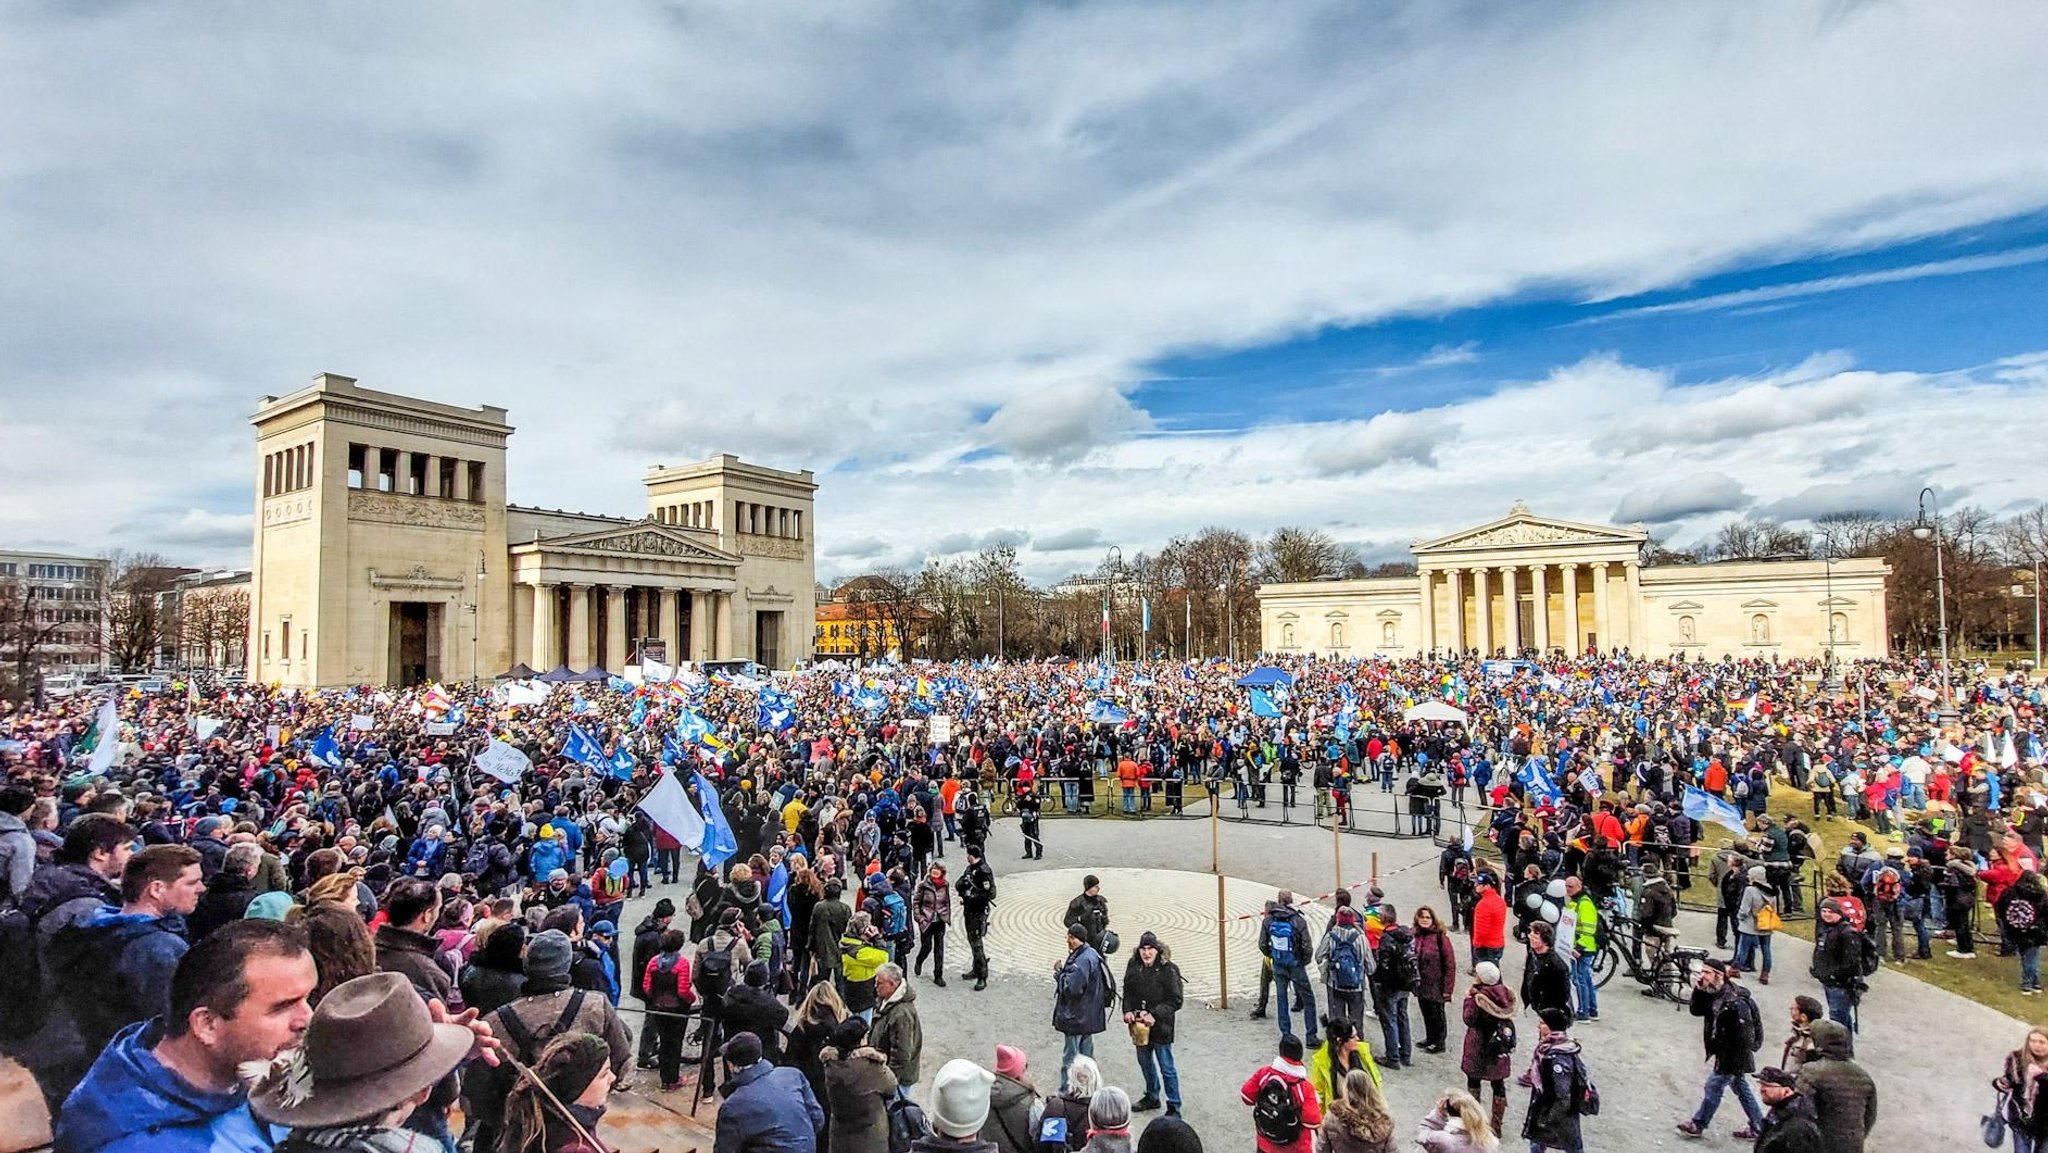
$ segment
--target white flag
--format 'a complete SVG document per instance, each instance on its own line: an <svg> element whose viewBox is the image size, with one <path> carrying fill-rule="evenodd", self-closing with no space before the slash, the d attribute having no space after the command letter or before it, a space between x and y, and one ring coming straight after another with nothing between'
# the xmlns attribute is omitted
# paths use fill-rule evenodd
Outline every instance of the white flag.
<svg viewBox="0 0 2048 1153"><path fill-rule="evenodd" d="M202 716L194 717L194 728L197 739L203 742L207 740L224 724L223 720Z"/></svg>
<svg viewBox="0 0 2048 1153"><path fill-rule="evenodd" d="M503 741L493 738L476 760L475 768L507 784L516 784L530 766L530 759L519 749Z"/></svg>
<svg viewBox="0 0 2048 1153"><path fill-rule="evenodd" d="M113 765L120 748L121 738L117 701L119 692L110 692L95 722L98 734L97 741L88 761L87 770L91 775L105 774Z"/></svg>
<svg viewBox="0 0 2048 1153"><path fill-rule="evenodd" d="M643 658L640 667L642 681L648 683L666 683L674 680L676 672L675 667L650 658Z"/></svg>
<svg viewBox="0 0 2048 1153"><path fill-rule="evenodd" d="M704 821L687 797L683 784L674 773L664 770L658 783L636 806L648 814L653 823L678 841L687 849L694 850L702 844L705 830Z"/></svg>
<svg viewBox="0 0 2048 1153"><path fill-rule="evenodd" d="M356 713L352 716L350 728L359 731L373 731L376 726L374 718L369 714Z"/></svg>
<svg viewBox="0 0 2048 1153"><path fill-rule="evenodd" d="M500 690L501 699L509 706L531 706L544 704L548 697L551 686L548 682L524 681L507 683Z"/></svg>

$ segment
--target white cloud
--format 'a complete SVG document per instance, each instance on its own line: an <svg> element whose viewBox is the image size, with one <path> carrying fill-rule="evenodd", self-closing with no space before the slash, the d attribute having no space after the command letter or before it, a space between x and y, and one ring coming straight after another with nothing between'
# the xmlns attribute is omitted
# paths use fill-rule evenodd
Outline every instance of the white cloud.
<svg viewBox="0 0 2048 1153"><path fill-rule="evenodd" d="M254 516L250 513L225 514L194 508L189 510L161 531L159 538L167 543L205 549L246 546L253 535Z"/></svg>
<svg viewBox="0 0 2048 1153"><path fill-rule="evenodd" d="M1748 261L1861 249L2048 205L2048 158L2034 110L2048 105L2048 9L2027 5L1767 5L1738 22L1711 8L1614 2L1543 8L1233 3L824 8L769 0L737 8L509 6L485 24L456 9L392 4L346 24L304 5L195 11L129 4L80 21L53 6L11 5L0 16L0 233L10 237L0 303L0 535L108 546L135 505L239 514L252 506L248 415L256 398L333 369L380 388L511 409L514 500L633 512L640 466L718 450L819 470L823 537L927 540L991 520L970 496L1010 510L999 523L1071 525L1082 507L1116 540L1233 517L1266 523L1304 501L1356 517L1361 476L1411 501L1431 529L1505 490L1599 516L1645 480L1610 478L1634 454L1705 432L1738 458L1793 424L1824 444L1925 399L1906 378L1842 379L1823 419L1779 401L1798 382L1728 382L1721 408L1692 408L1685 427L1587 390L1663 398L1655 375L1584 367L1417 428L1268 429L1161 445L1125 388L1163 354L1247 346L1340 324L1442 312L1534 290L1600 297L1671 286ZM1529 393L1604 414L1597 424L1527 405ZM1789 488L1710 460L1767 500ZM1530 439L1553 444L1553 460L1527 461Z"/></svg>
<svg viewBox="0 0 2048 1153"><path fill-rule="evenodd" d="M1631 491L1622 498L1611 517L1617 523L1657 524L1721 512L1741 511L1751 499L1742 483L1722 472L1708 471L1673 480L1663 480Z"/></svg>
<svg viewBox="0 0 2048 1153"><path fill-rule="evenodd" d="M1438 445L1455 432L1455 424L1442 414L1385 412L1363 422L1333 422L1314 431L1306 453L1312 468L1322 476L1338 476L1365 473L1390 464L1402 462L1434 467Z"/></svg>
<svg viewBox="0 0 2048 1153"><path fill-rule="evenodd" d="M1728 292L1609 313L1587 322L1592 323L1652 315L1694 313L1728 309L1761 312L1752 306L1872 286L1904 282L1917 279L1947 277L2020 266L2048 260L2048 244L2001 252L1946 259L1887 269Z"/></svg>

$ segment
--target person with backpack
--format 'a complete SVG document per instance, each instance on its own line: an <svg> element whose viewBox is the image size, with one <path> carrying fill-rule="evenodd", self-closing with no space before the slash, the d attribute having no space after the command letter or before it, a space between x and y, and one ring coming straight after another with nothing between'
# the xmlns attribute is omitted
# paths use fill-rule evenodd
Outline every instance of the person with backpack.
<svg viewBox="0 0 2048 1153"><path fill-rule="evenodd" d="M1173 1051L1176 1016L1184 1001L1184 984L1180 970L1155 934L1145 931L1125 968L1122 992L1123 1019L1128 1028L1145 1081L1145 1093L1132 1107L1139 1112L1158 1110L1163 1103L1168 1116L1178 1116L1181 1104L1180 1081Z"/></svg>
<svg viewBox="0 0 2048 1153"><path fill-rule="evenodd" d="M1777 892L1768 879L1768 872L1764 865L1753 865L1746 871L1747 886L1742 893L1736 915L1737 937L1733 963L1738 970L1759 972L1759 984L1769 985L1772 965L1771 937L1782 924Z"/></svg>
<svg viewBox="0 0 2048 1153"><path fill-rule="evenodd" d="M1905 851L1904 846L1892 846L1887 849L1884 864L1871 871L1868 879L1870 896L1868 912L1871 936L1881 945L1889 941L1891 959L1895 965L1905 961L1904 941Z"/></svg>
<svg viewBox="0 0 2048 1153"><path fill-rule="evenodd" d="M1836 1021L1819 1021L1811 1028L1816 1051L1797 1074L1796 1089L1812 1101L1822 1136L1822 1153L1864 1153L1866 1139L1877 1121L1877 1089L1871 1076L1852 1056L1852 1040L1847 1029Z"/></svg>
<svg viewBox="0 0 2048 1153"><path fill-rule="evenodd" d="M1498 1132L1507 1110L1506 1084L1517 1043L1515 994L1502 983L1498 965L1488 960L1473 965L1473 982L1464 999L1461 1018L1467 1029L1461 1050L1460 1068L1467 1078L1468 1092L1476 1099L1481 1093L1482 1082L1492 1084L1491 1131Z"/></svg>
<svg viewBox="0 0 2048 1153"><path fill-rule="evenodd" d="M1340 905L1313 958L1321 965L1331 1020L1344 1019L1358 1027L1364 1022L1366 993L1374 968L1374 954L1366 941L1359 913L1348 905Z"/></svg>
<svg viewBox="0 0 2048 1153"><path fill-rule="evenodd" d="M1300 1012L1307 1046L1312 1048L1319 1044L1316 1003L1307 974L1307 963L1313 956L1313 945L1306 920L1293 905L1293 892L1282 888L1268 905L1261 921L1258 943L1259 951L1271 965L1273 981L1278 991L1278 1026L1283 1035L1290 1033L1290 993Z"/></svg>
<svg viewBox="0 0 2048 1153"><path fill-rule="evenodd" d="M1066 1070L1078 1054L1093 1057L1093 1037L1106 1029L1108 1010L1117 995L1101 955L1088 943L1086 926L1076 921L1067 927L1067 956L1054 964L1056 996L1052 1019L1053 1027L1063 1035L1062 1092L1066 1085Z"/></svg>
<svg viewBox="0 0 2048 1153"><path fill-rule="evenodd" d="M1524 1079L1532 1091L1522 1133L1532 1153L1553 1149L1571 1153L1583 1153L1581 1118L1599 1113L1599 1097L1584 1063L1580 1045L1567 1032L1574 1018L1564 1011L1552 1008L1538 1015L1539 1036L1532 1055L1532 1064Z"/></svg>
<svg viewBox="0 0 2048 1153"><path fill-rule="evenodd" d="M1876 947L1870 938L1859 932L1847 918L1840 898L1828 897L1821 902L1815 943L1812 956L1811 974L1822 986L1829 1018L1843 1024L1852 1034L1856 1031L1855 1008L1867 984L1863 958L1866 951L1875 953Z"/></svg>
<svg viewBox="0 0 2048 1153"><path fill-rule="evenodd" d="M1397 920L1395 908L1389 904L1381 906L1380 915L1387 927L1381 934L1376 953L1375 979L1380 990L1379 1013L1385 1043L1381 1054L1384 1068L1413 1067L1413 1041L1409 1006L1413 995L1421 984L1413 931Z"/></svg>
<svg viewBox="0 0 2048 1153"><path fill-rule="evenodd" d="M2040 953L2043 943L2048 941L2048 886L2029 861L2017 880L2002 893L1994 906L1994 912L2005 945L2018 954L2020 973L2020 990L2023 995L2037 995L2041 989Z"/></svg>
<svg viewBox="0 0 2048 1153"><path fill-rule="evenodd" d="M522 964L526 982L520 998L481 1018L511 1058L532 1066L552 1038L566 1032L585 1032L604 1038L609 1049L611 1068L623 1087L634 1061L631 1032L603 995L571 987L570 972L574 947L567 934L551 929L536 934L529 940ZM494 1149L510 1090L518 1076L508 1063L495 1066L474 1061L463 1068L464 1112L477 1149Z"/></svg>
<svg viewBox="0 0 2048 1153"><path fill-rule="evenodd" d="M1254 1071L1241 1087L1241 1101L1252 1109L1258 1153L1313 1153L1315 1128L1323 1122L1322 1109L1303 1063L1304 1051L1302 1040L1291 1034L1281 1035L1276 1059Z"/></svg>
<svg viewBox="0 0 2048 1153"><path fill-rule="evenodd" d="M1747 990L1738 984L1740 970L1730 963L1709 958L1694 983L1689 1009L1692 1015L1702 1019L1703 1045L1710 1064L1702 1101L1692 1116L1675 1127L1680 1134L1700 1138L1711 1123L1724 1095L1732 1087L1749 1123L1734 1133L1736 1140L1753 1141L1762 1124L1762 1110L1747 1077L1755 1069L1754 1054L1763 1044L1763 1030L1757 1007Z"/></svg>
<svg viewBox="0 0 2048 1153"><path fill-rule="evenodd" d="M1101 894L1099 877L1091 874L1084 877L1082 892L1070 900L1064 920L1067 925L1080 924L1086 931L1085 940L1093 950L1105 956L1115 952L1115 948L1107 945L1105 937L1108 927L1110 914L1107 899Z"/></svg>

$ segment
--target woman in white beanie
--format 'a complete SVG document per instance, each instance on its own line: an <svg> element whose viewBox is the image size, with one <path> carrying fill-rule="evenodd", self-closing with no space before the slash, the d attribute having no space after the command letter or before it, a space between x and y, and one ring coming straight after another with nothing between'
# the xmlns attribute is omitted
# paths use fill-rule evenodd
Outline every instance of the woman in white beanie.
<svg viewBox="0 0 2048 1153"><path fill-rule="evenodd" d="M912 1142L913 1153L995 1153L995 1143L981 1139L980 1134L989 1117L991 1091L995 1075L973 1062L963 1059L955 1059L942 1066L933 1081L926 1115L933 1133Z"/></svg>
<svg viewBox="0 0 2048 1153"><path fill-rule="evenodd" d="M1133 1147L1130 1129L1131 1101L1123 1089L1108 1085L1094 1093L1090 1101L1088 1142L1084 1148L1085 1153L1131 1153Z"/></svg>

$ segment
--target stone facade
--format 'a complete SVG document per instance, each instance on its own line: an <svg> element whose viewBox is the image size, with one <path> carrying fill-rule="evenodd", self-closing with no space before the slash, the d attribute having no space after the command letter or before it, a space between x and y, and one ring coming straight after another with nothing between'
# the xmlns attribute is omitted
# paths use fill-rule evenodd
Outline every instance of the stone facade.
<svg viewBox="0 0 2048 1153"><path fill-rule="evenodd" d="M813 599L812 473L766 469L726 454L695 465L652 468L644 479L648 515L637 520L512 506L506 502L505 444L513 429L501 407L460 408L361 388L350 378L322 373L309 389L263 400L255 417L259 472L248 666L255 680L310 687L486 678L512 665L623 668L653 641L668 661L747 658L781 666L809 656Z"/></svg>
<svg viewBox="0 0 2048 1153"><path fill-rule="evenodd" d="M1497 653L1626 649L1654 656L1816 655L1832 647L1838 659L1886 655L1885 563L1879 559L1750 562L1643 567L1640 557L1648 536L1639 526L1617 527L1540 518L1519 503L1503 520L1413 545L1417 576L1265 585L1259 591L1263 650L1278 653L1395 657L1442 651Z"/></svg>

